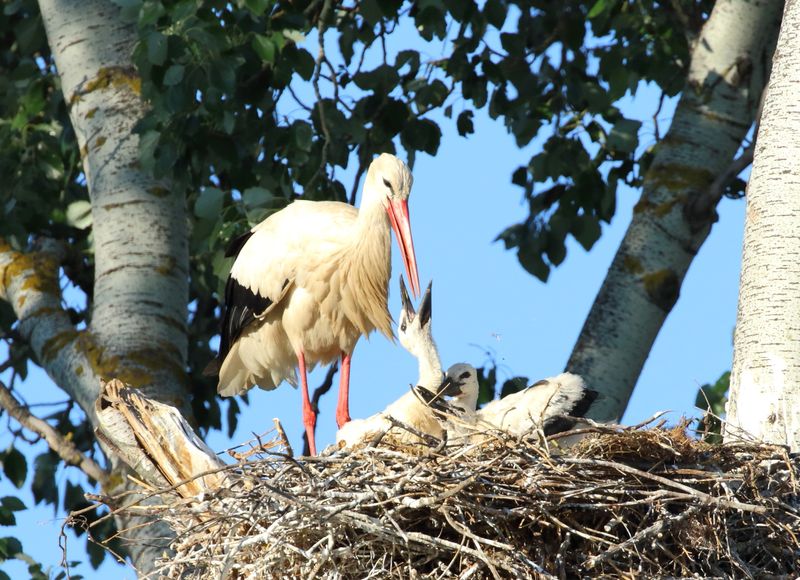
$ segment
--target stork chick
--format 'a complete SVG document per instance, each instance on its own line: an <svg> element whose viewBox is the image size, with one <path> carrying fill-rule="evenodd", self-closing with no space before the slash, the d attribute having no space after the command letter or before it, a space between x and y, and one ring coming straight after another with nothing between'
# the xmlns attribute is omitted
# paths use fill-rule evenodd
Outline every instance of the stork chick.
<svg viewBox="0 0 800 580"><path fill-rule="evenodd" d="M488 423L515 436L524 435L539 429L547 436L566 431L574 427L577 421L575 418L583 416L597 397L597 392L587 388L581 376L569 373L564 373L557 376L539 381L525 389L489 403L477 412L478 421Z"/></svg>
<svg viewBox="0 0 800 580"><path fill-rule="evenodd" d="M312 454L316 454L314 435L316 416L308 396L307 371L319 363L328 364L341 357L339 393L336 416L339 428L349 420L349 385L351 354L360 336L377 330L392 339L391 317L387 309L388 282L390 277L391 228L395 233L413 293L419 296L419 282L407 203L413 180L409 167L395 156L384 153L370 164L364 184L361 206L358 210L345 203L299 200L269 217L232 243L226 256L236 256L226 286L219 356L206 369L219 376L218 391L223 396L242 394L256 385L269 391L284 381L297 386L296 367L300 370L303 420Z"/></svg>
<svg viewBox="0 0 800 580"><path fill-rule="evenodd" d="M419 310L415 312L401 276L400 283L402 308L398 318L398 337L401 344L418 359L419 375L416 386L388 406L384 411L365 419L358 419L351 421L338 430L336 438L337 442L341 446L349 447L362 442L368 441L379 433L391 430L394 425L393 419L411 427L421 433L440 438L444 435L444 430L440 421L431 407L444 396L437 391L442 382L442 374L440 358L431 331L431 283L427 288L420 303ZM410 432L403 430L396 435L392 431L392 439L401 442L419 441L418 437Z"/></svg>

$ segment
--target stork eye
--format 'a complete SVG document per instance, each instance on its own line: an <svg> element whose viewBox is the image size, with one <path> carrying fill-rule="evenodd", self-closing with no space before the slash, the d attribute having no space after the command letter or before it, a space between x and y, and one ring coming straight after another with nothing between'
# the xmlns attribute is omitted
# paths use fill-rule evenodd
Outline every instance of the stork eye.
<svg viewBox="0 0 800 580"><path fill-rule="evenodd" d="M388 179L384 178L383 179L383 183L389 190L393 192L393 189L391 184Z"/></svg>
<svg viewBox="0 0 800 580"><path fill-rule="evenodd" d="M463 379L467 379L470 375L470 373L469 372L465 372L461 374L459 378Z"/></svg>

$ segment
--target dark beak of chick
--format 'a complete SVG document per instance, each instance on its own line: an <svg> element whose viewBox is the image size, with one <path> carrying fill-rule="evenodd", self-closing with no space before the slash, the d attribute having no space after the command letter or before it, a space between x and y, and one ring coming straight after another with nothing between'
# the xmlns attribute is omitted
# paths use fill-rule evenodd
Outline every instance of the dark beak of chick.
<svg viewBox="0 0 800 580"><path fill-rule="evenodd" d="M401 274L400 279L400 288L402 307L406 312L409 318L409 320L413 320L416 314L416 312L409 296L404 280L403 276Z"/></svg>

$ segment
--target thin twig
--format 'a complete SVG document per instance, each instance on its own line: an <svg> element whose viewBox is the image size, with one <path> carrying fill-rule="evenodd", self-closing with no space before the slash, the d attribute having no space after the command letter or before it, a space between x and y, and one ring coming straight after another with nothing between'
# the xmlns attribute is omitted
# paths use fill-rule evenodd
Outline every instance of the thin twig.
<svg viewBox="0 0 800 580"><path fill-rule="evenodd" d="M109 474L103 469L91 458L85 455L76 447L74 443L59 433L47 422L33 415L20 403L9 389L0 380L0 405L25 428L43 437L51 449L57 453L67 464L77 466L88 476L103 486L107 483Z"/></svg>

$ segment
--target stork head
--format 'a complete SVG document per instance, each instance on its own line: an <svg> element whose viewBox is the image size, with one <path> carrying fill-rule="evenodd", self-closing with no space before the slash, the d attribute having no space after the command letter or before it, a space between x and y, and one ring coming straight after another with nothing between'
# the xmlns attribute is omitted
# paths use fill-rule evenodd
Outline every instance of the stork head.
<svg viewBox="0 0 800 580"><path fill-rule="evenodd" d="M400 281L400 287L402 307L398 320L398 338L403 347L412 354L418 357L422 354L424 345L433 341L431 330L431 317L432 313L431 294L432 282L430 282L420 303L418 312L415 309L408 294L402 275Z"/></svg>
<svg viewBox="0 0 800 580"><path fill-rule="evenodd" d="M411 229L408 207L408 199L413 183L413 177L409 168L403 161L391 154L383 153L370 163L365 183L365 197L362 203L367 203L366 195L367 191L377 193L377 197L387 213L393 230L396 236L413 295L417 297L420 293L420 285Z"/></svg>
<svg viewBox="0 0 800 580"><path fill-rule="evenodd" d="M455 406L467 412L474 412L476 408L479 392L479 386L477 378L477 371L473 366L465 363L458 363L451 366L447 371L443 382L439 389L440 393L451 398L451 403Z"/></svg>

